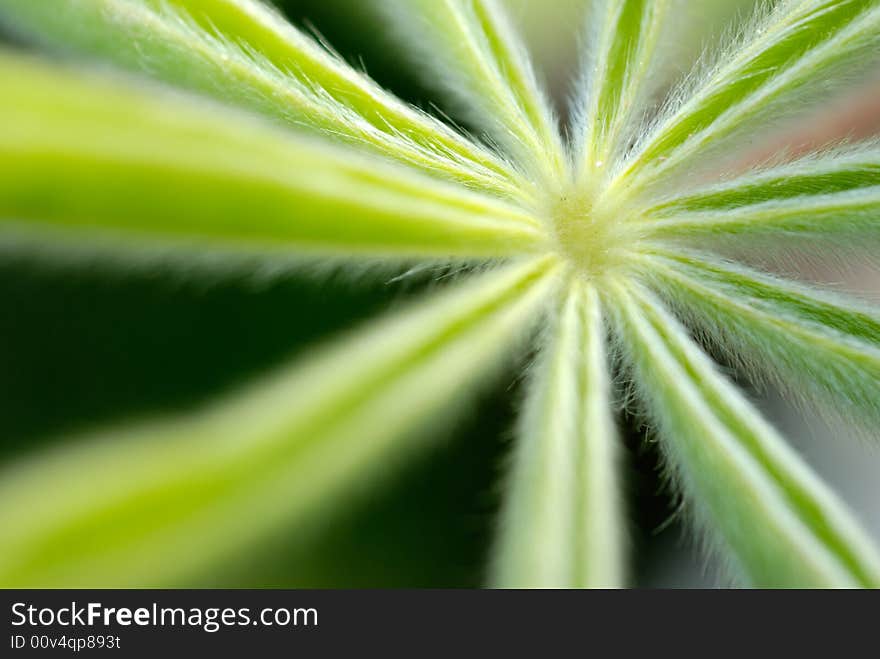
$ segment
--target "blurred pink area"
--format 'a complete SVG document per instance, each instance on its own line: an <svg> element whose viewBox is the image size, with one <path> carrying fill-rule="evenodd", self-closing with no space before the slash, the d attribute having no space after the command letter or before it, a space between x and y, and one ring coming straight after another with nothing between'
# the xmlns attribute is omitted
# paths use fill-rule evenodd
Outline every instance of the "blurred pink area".
<svg viewBox="0 0 880 659"><path fill-rule="evenodd" d="M857 142L880 137L880 74L865 84L807 116L755 149L746 152L732 167L733 171L745 170L756 164L774 160L783 155L785 159L790 159L843 142ZM834 283L845 289L875 299L880 292L880 275L875 266L865 262L847 258L843 269L839 259L833 258L824 263L821 259L802 264L799 269L806 279L822 283Z"/></svg>
<svg viewBox="0 0 880 659"><path fill-rule="evenodd" d="M781 151L785 151L793 157L842 141L856 141L868 139L880 135L880 76L868 84L801 120L768 144L747 154L743 161L748 164L765 161Z"/></svg>

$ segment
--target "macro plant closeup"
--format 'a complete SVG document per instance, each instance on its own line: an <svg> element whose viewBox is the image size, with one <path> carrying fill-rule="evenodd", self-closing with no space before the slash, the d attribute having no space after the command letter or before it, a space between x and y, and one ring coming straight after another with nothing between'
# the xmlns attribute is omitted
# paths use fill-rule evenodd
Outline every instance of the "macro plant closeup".
<svg viewBox="0 0 880 659"><path fill-rule="evenodd" d="M502 588L616 588L637 585L632 519L639 514L627 473L631 453L649 450L655 476L699 546L721 566L724 586L807 588L880 588L880 550L860 519L780 432L759 401L760 391L779 392L809 420L852 428L870 454L880 420L880 309L859 297L810 279L804 262L862 260L874 269L880 232L880 142L846 135L811 148L774 148L759 157L747 156L876 73L880 52L879 0L583 0L583 16L564 25L580 43L577 67L557 91L522 38L524 3L489 0L374 0L347 4L355 33L367 11L399 69L407 62L429 100L418 104L397 97L317 35L261 0L0 0L0 23L9 42L0 53L0 258L35 260L66 272L98 267L97 279L163 272L185 282L260 277L269 282L302 277L315 292L310 300L272 298L305 328L335 294L351 314L289 359L270 364L191 406L60 431L61 439L7 451L0 469L0 584L7 587L172 587L198 585L280 585L270 577L234 577L234 566L289 552L282 538L332 536L335 518L348 516L353 535L377 539L375 562L403 563L420 558L358 511L393 486L393 507L415 506L420 530L442 516L399 484L448 502L469 471L467 455L489 450L494 465L480 487L491 513L456 523L486 529L478 584ZM331 551L317 550L298 569L328 571L335 586L352 585L351 568L332 567ZM422 543L423 563L457 563L439 532ZM403 292L391 305L368 302L370 287ZM183 378L174 359L157 357L160 380ZM344 547L364 547L342 536L330 542L346 564ZM203 320L198 342L225 330ZM244 348L231 341L223 348L233 362ZM46 328L45 352L64 330ZM199 313L182 302L181 325ZM472 422L467 443L452 438ZM447 449L449 478L438 478Z"/></svg>

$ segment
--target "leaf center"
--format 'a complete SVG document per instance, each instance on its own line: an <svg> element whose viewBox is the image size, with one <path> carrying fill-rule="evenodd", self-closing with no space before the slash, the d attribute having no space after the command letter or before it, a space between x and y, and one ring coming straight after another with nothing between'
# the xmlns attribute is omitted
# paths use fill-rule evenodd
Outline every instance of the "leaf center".
<svg viewBox="0 0 880 659"><path fill-rule="evenodd" d="M561 194L551 204L550 214L554 241L558 252L582 274L592 278L599 277L624 264L633 250L637 238L626 219L630 213L624 206L610 201L605 195L597 195L591 190L571 188Z"/></svg>

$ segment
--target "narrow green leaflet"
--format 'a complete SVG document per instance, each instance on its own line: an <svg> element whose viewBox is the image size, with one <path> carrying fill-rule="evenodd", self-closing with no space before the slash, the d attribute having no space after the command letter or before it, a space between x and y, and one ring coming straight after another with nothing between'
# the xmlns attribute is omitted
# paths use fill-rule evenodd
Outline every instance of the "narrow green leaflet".
<svg viewBox="0 0 880 659"><path fill-rule="evenodd" d="M744 372L767 381L804 403L807 408L873 429L880 423L880 316L877 311L857 302L721 261L708 255L657 252L646 262L645 277L656 284L657 290L686 315L707 335L743 362Z"/></svg>
<svg viewBox="0 0 880 659"><path fill-rule="evenodd" d="M576 279L563 300L547 346L534 375L520 429L496 553L493 580L498 587L619 587L623 585L623 527L617 471L617 439L611 409L609 373L601 306L594 286Z"/></svg>
<svg viewBox="0 0 880 659"><path fill-rule="evenodd" d="M536 221L507 203L338 146L316 143L254 118L179 95L135 89L103 79L80 76L21 58L4 56L0 58L0 84L8 100L0 108L0 225L16 232L50 228L75 238L107 236L136 247L152 243L264 251L285 254L328 253L342 255L455 258L500 256L532 251L541 243Z"/></svg>
<svg viewBox="0 0 880 659"><path fill-rule="evenodd" d="M54 45L90 53L132 69L254 109L291 124L314 128L325 134L357 144L438 175L511 197L524 199L527 188L512 169L486 149L477 146L434 119L402 103L290 25L266 5L255 0L54 0L50 2L26 0L0 0L0 19L16 30Z"/></svg>
<svg viewBox="0 0 880 659"><path fill-rule="evenodd" d="M880 184L867 187L856 187L836 193L797 196L728 209L712 208L702 210L677 212L674 207L664 210L660 217L654 218L646 214L640 220L645 236L662 239L674 239L692 243L733 239L748 241L750 245L773 249L799 248L817 240L824 246L838 245L863 248L876 247L880 225ZM863 181L868 182L871 177L870 172ZM710 200L709 204L721 201L721 199Z"/></svg>
<svg viewBox="0 0 880 659"><path fill-rule="evenodd" d="M0 476L0 585L7 586L152 586L185 584L223 560L248 550L268 532L293 526L339 507L336 496L367 480L383 477L392 465L424 445L455 416L449 409L466 400L475 383L486 380L537 317L558 277L556 267L546 258L485 274L376 324L200 414L135 430L129 427L10 464Z"/></svg>
<svg viewBox="0 0 880 659"><path fill-rule="evenodd" d="M868 538L834 494L810 470L689 338L686 331L648 294L632 285L617 284L610 289L608 298L615 307L625 353L634 370L638 390L660 432L668 458L697 514L735 560L734 568L749 584L760 587L880 587L880 558Z"/></svg>
<svg viewBox="0 0 880 659"><path fill-rule="evenodd" d="M398 31L423 56L420 61L429 64L427 71L435 83L444 86L467 112L469 117L493 139L516 156L521 168L538 177L545 183L555 184L564 177L567 163L556 120L548 102L537 82L527 53L498 3L490 0L378 0L390 19L400 24Z"/></svg>
<svg viewBox="0 0 880 659"><path fill-rule="evenodd" d="M579 108L581 132L580 174L586 182L601 177L613 167L613 161L624 154L627 139L633 136L626 133L636 127L651 100L650 95L656 88L648 75L656 70L658 59L656 50L668 22L681 19L672 15L677 3L673 0L594 0L588 17L589 49L586 59L583 89Z"/></svg>
<svg viewBox="0 0 880 659"><path fill-rule="evenodd" d="M880 41L880 5L874 0L783 0L766 16L744 31L749 41L717 57L717 64L702 75L698 75L640 142L632 157L616 178L616 186L633 194L657 183L672 175L685 173L705 155L730 146L729 138L738 136L747 128L755 129L757 122L799 110L814 94L826 94L836 79L846 81L876 60Z"/></svg>
<svg viewBox="0 0 880 659"><path fill-rule="evenodd" d="M880 147L874 141L864 145L849 146L823 153L813 154L790 163L764 168L719 184L703 188L681 195L673 195L644 212L652 218L674 218L688 213L713 212L720 214L762 203L827 195L877 186L880 182Z"/></svg>

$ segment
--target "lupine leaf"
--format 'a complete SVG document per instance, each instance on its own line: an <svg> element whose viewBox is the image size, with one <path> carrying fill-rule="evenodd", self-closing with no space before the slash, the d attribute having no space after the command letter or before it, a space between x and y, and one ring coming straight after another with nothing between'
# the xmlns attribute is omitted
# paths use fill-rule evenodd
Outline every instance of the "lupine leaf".
<svg viewBox="0 0 880 659"><path fill-rule="evenodd" d="M356 483L373 480L425 444L450 417L450 407L489 375L536 317L556 279L556 269L548 259L511 266L469 282L378 323L195 417L113 432L7 466L0 487L0 581L4 586L25 585L153 586L185 583L280 526L289 528L321 510Z"/></svg>
<svg viewBox="0 0 880 659"><path fill-rule="evenodd" d="M648 78L662 58L656 56L657 47L664 29L673 18L675 0L595 0L588 15L589 49L585 63L586 71L578 109L581 145L581 177L588 182L613 168L612 161L623 155L626 147L625 139L633 137L625 133L636 128L651 101L650 94L656 88Z"/></svg>
<svg viewBox="0 0 880 659"><path fill-rule="evenodd" d="M553 112L537 82L528 55L496 0L396 0L389 2L379 0L390 20L399 23L398 31L423 56L420 61L428 63L431 78L446 89L468 113L469 117L496 141L517 156L521 167L546 183L556 183L563 177L566 158Z"/></svg>
<svg viewBox="0 0 880 659"><path fill-rule="evenodd" d="M763 587L877 587L880 583L880 560L869 540L837 498L730 383L720 375L710 359L697 348L685 331L649 294L632 285L615 284L607 292L616 311L625 354L634 371L635 381L653 422L658 426L666 453L698 515L734 559L734 569L751 585Z"/></svg>
<svg viewBox="0 0 880 659"><path fill-rule="evenodd" d="M502 587L620 587L623 583L623 526L617 470L617 439L611 406L608 358L605 349L605 332L598 294L593 285L575 279L564 299L531 385L521 425L496 552L493 582Z"/></svg>
<svg viewBox="0 0 880 659"><path fill-rule="evenodd" d="M742 15L754 10L760 0L703 0L697 4L690 0L589 0L586 15L587 25L580 86L574 105L577 164L581 185L597 187L595 183L615 174L635 141L670 89L681 83L686 73L704 58L708 43L722 39L723 32L742 23Z"/></svg>
<svg viewBox="0 0 880 659"><path fill-rule="evenodd" d="M880 7L875 0L783 0L764 18L745 30L746 41L718 57L716 65L694 79L640 142L628 163L618 173L616 184L634 194L669 177L694 168L702 157L729 144L729 139L775 115L801 108L813 94L826 94L836 78L846 82L860 69L866 69L877 58L880 41Z"/></svg>
<svg viewBox="0 0 880 659"><path fill-rule="evenodd" d="M856 422L873 429L880 423L880 313L866 305L725 262L708 255L680 253L654 254L646 270L646 278L704 333L741 363L744 372L753 378L763 379L805 403L810 410L818 410L848 422Z"/></svg>
<svg viewBox="0 0 880 659"><path fill-rule="evenodd" d="M620 586L622 579L623 532L604 314L611 316L617 349L691 507L743 582L760 586L880 586L880 556L848 511L714 365L665 304L745 376L775 383L810 405L871 429L880 421L880 317L874 310L695 251L731 238L783 249L809 239L823 245L873 246L880 215L877 144L836 149L711 184L741 161L737 150L854 80L880 59L879 0L780 0L766 4L737 39L707 58L658 108L684 52L715 35L709 23L723 0L594 0L592 42L570 153L526 55L497 0L394 0L391 16L423 54L422 64L492 145L483 145L391 96L257 0L0 0L0 27L59 51L81 53L211 98L165 90L142 78L75 73L0 53L0 227L4 247L22 235L35 247L80 244L198 251L290 256L333 265L343 258L365 262L514 260L389 317L200 412L153 423L132 422L7 461L0 479L0 586L190 586L283 535L308 532L419 450L460 414L470 394L515 356L518 343L554 304L522 416L492 577L499 586ZM695 29L691 16L706 18L705 31Z"/></svg>
<svg viewBox="0 0 880 659"><path fill-rule="evenodd" d="M817 195L821 196L880 185L880 148L874 142L863 145L851 146L811 155L790 163L762 168L757 171L736 177L728 181L680 194L670 194L667 199L644 212L646 216L663 218L671 218L692 212L716 212L721 213L763 203Z"/></svg>
<svg viewBox="0 0 880 659"><path fill-rule="evenodd" d="M795 196L728 209L713 209L676 213L673 208L667 209L659 219L643 215L641 225L646 235L653 238L682 240L691 243L721 242L735 239L763 249L784 250L790 248L801 248L817 241L824 247L837 245L869 249L876 245L880 227L880 185L871 185L832 193ZM871 172L862 178L862 182L870 182Z"/></svg>
<svg viewBox="0 0 880 659"><path fill-rule="evenodd" d="M512 197L522 198L527 188L510 167L489 152L458 135L438 121L402 103L297 30L261 2L254 0L56 0L48 3L29 0L0 0L0 18L14 29L53 45L84 51L163 80L197 90L254 109L291 124L310 127L337 138L352 142L435 174Z"/></svg>
<svg viewBox="0 0 880 659"><path fill-rule="evenodd" d="M161 245L180 243L200 249L221 248L289 254L327 253L340 255L464 257L494 256L532 250L540 241L537 222L507 203L342 148L304 139L257 119L174 94L139 91L105 80L75 75L20 58L1 57L0 84L11 101L0 108L0 221L21 231L52 227L76 238L110 236L137 247L147 238Z"/></svg>

